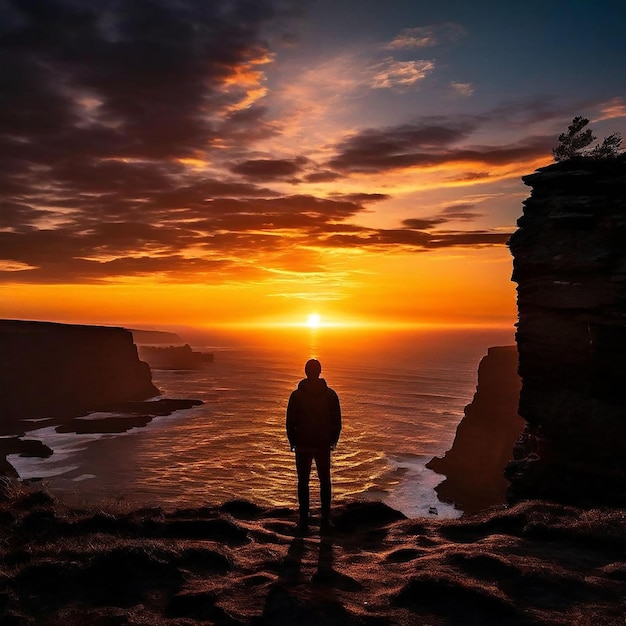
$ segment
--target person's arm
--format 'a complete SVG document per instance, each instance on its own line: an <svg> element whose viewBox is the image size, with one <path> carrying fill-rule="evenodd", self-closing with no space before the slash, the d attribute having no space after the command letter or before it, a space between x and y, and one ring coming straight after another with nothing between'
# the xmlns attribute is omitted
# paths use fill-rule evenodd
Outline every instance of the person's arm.
<svg viewBox="0 0 626 626"><path fill-rule="evenodd" d="M288 403L286 414L286 430L291 449L293 450L294 448L297 414L297 390L291 393Z"/></svg>
<svg viewBox="0 0 626 626"><path fill-rule="evenodd" d="M342 427L340 402L336 392L332 391L331 396L331 413L332 435L332 448L336 446L339 439Z"/></svg>

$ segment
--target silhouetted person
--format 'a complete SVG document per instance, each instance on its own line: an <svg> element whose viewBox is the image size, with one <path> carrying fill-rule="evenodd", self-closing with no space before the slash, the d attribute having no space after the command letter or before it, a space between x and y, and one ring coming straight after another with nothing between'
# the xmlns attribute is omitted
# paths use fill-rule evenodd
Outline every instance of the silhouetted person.
<svg viewBox="0 0 626 626"><path fill-rule="evenodd" d="M337 395L320 376L321 368L319 361L312 359L305 364L306 378L300 381L297 388L290 396L287 409L286 427L291 449L295 451L296 466L298 479L299 529L304 532L308 529L309 506L309 484L312 462L314 459L320 484L321 514L321 530L327 530L330 524L331 484L330 470L331 460L331 449L335 448L341 432L341 413L339 400Z"/></svg>

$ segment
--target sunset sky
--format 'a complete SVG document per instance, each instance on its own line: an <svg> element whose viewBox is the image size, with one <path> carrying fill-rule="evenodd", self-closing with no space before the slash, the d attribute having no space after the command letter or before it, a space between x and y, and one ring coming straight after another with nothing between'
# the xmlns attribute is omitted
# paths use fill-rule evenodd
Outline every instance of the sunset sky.
<svg viewBox="0 0 626 626"><path fill-rule="evenodd" d="M626 3L621 0L430 1L412 0L0 0L0 317L143 326L304 323L314 311L322 323L445 324L514 324L516 313L508 240L529 190L519 178L552 161L551 148L576 114L588 117L598 137L626 129Z"/></svg>

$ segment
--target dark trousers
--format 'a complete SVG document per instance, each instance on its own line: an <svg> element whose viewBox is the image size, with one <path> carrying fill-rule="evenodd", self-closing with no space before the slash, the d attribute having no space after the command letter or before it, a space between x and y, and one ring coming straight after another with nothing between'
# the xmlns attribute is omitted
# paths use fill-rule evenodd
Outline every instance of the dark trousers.
<svg viewBox="0 0 626 626"><path fill-rule="evenodd" d="M300 516L302 520L308 518L310 497L309 492L309 484L312 465L312 461L315 460L316 468L320 486L320 494L322 517L324 519L328 519L330 513L331 493L331 479L330 475L331 455L330 448L311 450L296 448L295 456L298 480L298 496Z"/></svg>

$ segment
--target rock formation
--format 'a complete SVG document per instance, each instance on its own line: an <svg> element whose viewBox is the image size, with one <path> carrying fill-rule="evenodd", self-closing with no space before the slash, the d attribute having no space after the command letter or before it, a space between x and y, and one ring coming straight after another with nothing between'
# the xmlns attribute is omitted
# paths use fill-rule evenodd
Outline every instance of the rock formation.
<svg viewBox="0 0 626 626"><path fill-rule="evenodd" d="M88 433L117 433L126 432L131 429L146 426L157 416L169 415L175 411L188 409L203 404L201 400L168 398L143 402L131 401L117 404L113 404L106 407L108 413L100 417L89 416L86 420L79 417L67 420L58 426L51 421L56 427L56 431L65 433L70 432L83 434Z"/></svg>
<svg viewBox="0 0 626 626"><path fill-rule="evenodd" d="M148 363L152 369L159 369L188 370L199 369L202 365L213 361L213 354L194 351L188 343L180 346L169 346L165 347L138 345L138 349L139 357Z"/></svg>
<svg viewBox="0 0 626 626"><path fill-rule="evenodd" d="M626 394L623 389L626 378L626 161L622 157L608 160L575 159L545 167L522 180L533 189L509 244L514 260L513 280L517 282L519 320L517 338L522 386L519 411L528 425L516 446L515 461L507 467L507 476L511 479L510 499L541 497L568 502L626 504Z"/></svg>
<svg viewBox="0 0 626 626"><path fill-rule="evenodd" d="M453 445L443 458L435 457L428 463L427 467L448 477L436 488L440 500L454 504L465 512L474 512L495 504L504 503L508 482L504 476L504 469L513 456L513 446L524 427L524 420L517 414L521 382L517 372L518 358L516 346L490 347L487 355L481 360L478 371L478 384L472 403L465 407L465 416L458 426Z"/></svg>
<svg viewBox="0 0 626 626"><path fill-rule="evenodd" d="M0 320L0 386L2 394L0 401L0 428L8 427L11 422L28 417L68 417L116 403L144 399L157 395L160 391L152 384L150 368L147 364L139 360L131 332L121 328L59 324L55 323L11 320Z"/></svg>

